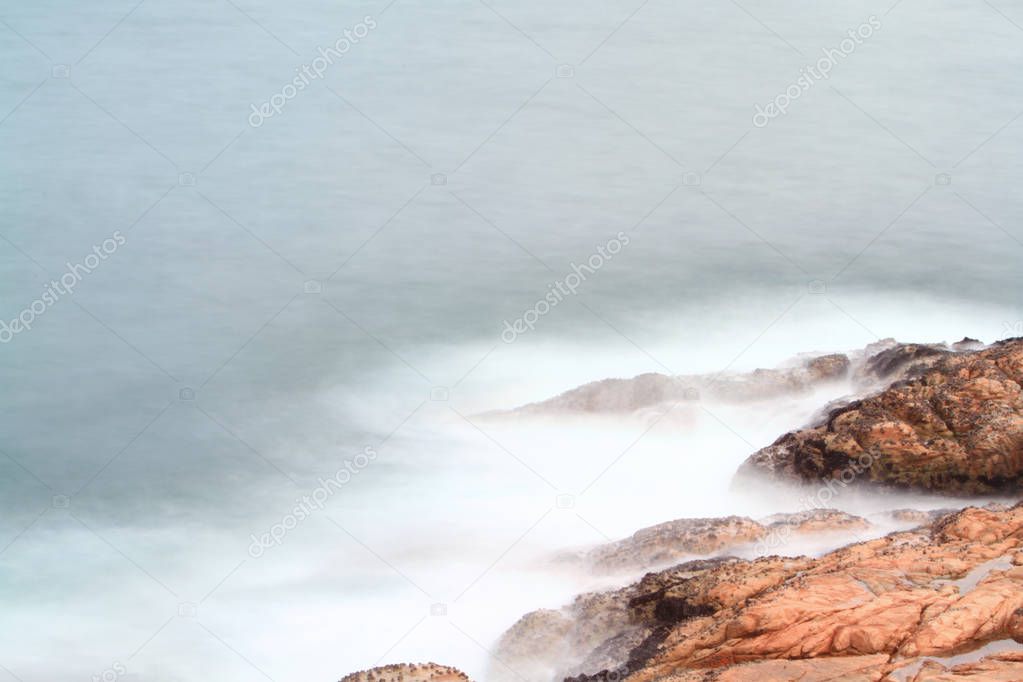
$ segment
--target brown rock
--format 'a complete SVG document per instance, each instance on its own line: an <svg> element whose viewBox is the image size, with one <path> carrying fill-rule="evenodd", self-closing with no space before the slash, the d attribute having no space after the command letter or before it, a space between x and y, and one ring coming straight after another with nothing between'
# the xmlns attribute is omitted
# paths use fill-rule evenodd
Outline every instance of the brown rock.
<svg viewBox="0 0 1023 682"><path fill-rule="evenodd" d="M878 379L890 379L905 373L912 368L917 368L932 363L950 351L937 345L919 344L897 344L875 354L866 362L863 373Z"/></svg>
<svg viewBox="0 0 1023 682"><path fill-rule="evenodd" d="M529 679L547 679L553 676L558 665L562 665L580 650L594 647L615 628L623 627L624 621L614 619L612 614L603 614L604 618L613 620L613 625L595 622L589 623L591 630L600 632L595 641L581 636L577 631L579 621L563 611L543 609L526 614L503 635L496 648L496 661L500 668L495 675L512 678L521 675ZM503 669L508 665L512 672Z"/></svg>
<svg viewBox="0 0 1023 682"><path fill-rule="evenodd" d="M651 568L677 562L695 555L708 555L743 544L757 541L767 532L764 526L746 517L731 516L720 518L679 519L640 530L629 538L597 547L586 555L586 561L595 570L602 572L629 570L642 567Z"/></svg>
<svg viewBox="0 0 1023 682"><path fill-rule="evenodd" d="M868 530L872 524L864 518L833 509L814 509L801 512L788 514L776 514L761 521L768 525L768 530L786 528L795 533L802 534L826 532Z"/></svg>
<svg viewBox="0 0 1023 682"><path fill-rule="evenodd" d="M1023 678L1023 652L998 654L986 657L978 661L948 667L933 661L926 661L908 682L1020 682ZM884 682L896 682L896 678L886 678Z"/></svg>
<svg viewBox="0 0 1023 682"><path fill-rule="evenodd" d="M674 676L664 679L669 680L700 682L710 679L716 682L765 682L775 680L798 680L802 682L877 682L883 678L882 670L887 662L887 656L881 655L836 657L823 659L803 660L770 660L736 665L718 671L709 679L705 671L691 671L678 677Z"/></svg>
<svg viewBox="0 0 1023 682"><path fill-rule="evenodd" d="M961 340L950 345L952 349L959 352L963 351L976 350L981 348L985 345L981 341L969 337L965 337Z"/></svg>
<svg viewBox="0 0 1023 682"><path fill-rule="evenodd" d="M847 546L818 558L765 557L750 561L727 559L689 563L648 575L627 588L587 597L571 627L574 632L597 620L603 622L602 632L591 631L587 643L595 643L589 654L577 651L564 673L581 682L618 679L634 682L666 680L896 680L911 665L915 679L1017 680L1022 662L1006 654L989 655L981 660L954 665L943 659L1020 636L1023 629L1023 567L1014 563L1023 551L1023 504L1006 510L970 508L950 514L930 525Z"/></svg>
<svg viewBox="0 0 1023 682"><path fill-rule="evenodd" d="M748 373L673 376L656 373L647 373L628 379L614 378L592 382L565 392L553 398L518 408L511 413L523 415L577 413L626 413L665 403L673 403L707 399L729 402L748 402L768 399L788 394L801 394L822 383L842 379L848 374L851 362L848 356L843 354L830 354L801 360L796 366L776 369L758 369ZM495 416L502 413L492 413L488 416Z"/></svg>
<svg viewBox="0 0 1023 682"><path fill-rule="evenodd" d="M740 585L724 579L711 584L696 578L705 570L737 560L726 558L690 561L660 573L650 573L636 585L616 592L584 594L562 610L543 609L527 614L503 635L495 650L498 659L510 664L517 675L546 680L555 670L564 675L615 666L651 635L657 625L712 611L745 592L768 584L782 575L775 566L792 566L789 560L776 559L763 565L763 574L756 579L744 579ZM601 572L629 571L657 567L697 555L707 555L729 551L755 542L757 550L773 548L775 536L780 546L788 538L829 532L844 533L871 528L868 520L829 508L786 514L777 514L758 522L745 517L681 519L640 530L629 538L597 547L582 557L589 568ZM491 678L514 678L507 670L495 669ZM676 584L684 580L684 588Z"/></svg>
<svg viewBox="0 0 1023 682"><path fill-rule="evenodd" d="M813 358L806 362L804 366L810 380L815 381L833 380L845 377L849 370L850 366L850 360L848 356L844 354L829 354Z"/></svg>
<svg viewBox="0 0 1023 682"><path fill-rule="evenodd" d="M1023 568L1012 567L1011 558L1023 543L1023 505L1002 513L973 508L948 516L924 531L914 530L847 547L810 562L810 566L787 576L778 586L735 600L713 615L689 619L673 629L647 664L628 678L632 682L652 680L680 669L718 667L758 659L793 659L880 654L905 657L948 655L976 648L990 641L1008 638L1017 625L1016 611L1023 607ZM739 562L728 567L732 572L752 571L756 563Z"/></svg>
<svg viewBox="0 0 1023 682"><path fill-rule="evenodd" d="M912 509L899 509L884 513L887 517L894 521L902 523L929 524L957 510L945 508L931 511L923 511Z"/></svg>
<svg viewBox="0 0 1023 682"><path fill-rule="evenodd" d="M642 529L629 538L599 546L583 555L583 559L590 569L599 572L616 572L657 568L699 556L715 555L755 543L769 549L794 536L828 532L849 532L868 529L872 526L866 519L833 509L816 509L794 513L776 514L758 522L747 517L731 516L727 517L679 519Z"/></svg>
<svg viewBox="0 0 1023 682"><path fill-rule="evenodd" d="M342 678L340 682L465 682L470 682L468 676L455 668L431 663L423 664L392 664L350 674Z"/></svg>
<svg viewBox="0 0 1023 682"><path fill-rule="evenodd" d="M1018 490L1023 479L1023 339L1015 339L995 344L982 350L957 353L928 346L901 345L881 352L868 363L880 377L912 365L911 377L895 383L882 392L834 410L817 425L783 435L774 444L753 454L740 469L741 476L760 475L804 482L841 481L846 484L856 481L961 494L979 494Z"/></svg>
<svg viewBox="0 0 1023 682"><path fill-rule="evenodd" d="M1012 612L1007 621L1007 635L1019 643L1023 643L1023 608L1019 608Z"/></svg>

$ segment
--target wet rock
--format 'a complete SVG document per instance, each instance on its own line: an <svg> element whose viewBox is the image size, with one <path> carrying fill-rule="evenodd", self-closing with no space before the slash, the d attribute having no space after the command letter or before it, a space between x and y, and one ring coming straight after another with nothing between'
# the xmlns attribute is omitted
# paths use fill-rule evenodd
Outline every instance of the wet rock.
<svg viewBox="0 0 1023 682"><path fill-rule="evenodd" d="M758 540L763 537L766 531L764 526L746 517L731 516L720 518L679 519L640 530L629 538L597 547L586 555L585 560L592 570L603 572L623 571L638 568L651 568L665 565L698 555L707 555Z"/></svg>
<svg viewBox="0 0 1023 682"><path fill-rule="evenodd" d="M774 534L775 539L823 532L846 532L869 529L871 525L866 519L833 509L816 509L793 513L777 514L757 522L747 517L731 516L727 517L680 519L642 529L629 538L599 546L582 555L581 559L590 570L599 573L621 572L657 568L698 556L705 556L727 552L764 540Z"/></svg>
<svg viewBox="0 0 1023 682"><path fill-rule="evenodd" d="M588 652L574 651L561 667L550 665L556 676L536 678L638 682L693 680L761 681L772 679L827 680L1018 680L1022 661L1002 652L957 665L944 659L977 650L992 642L1011 641L1023 632L1023 504L1008 509L972 507L946 515L931 524L844 547L818 558L768 556L749 561L730 558L689 562L643 576L639 581L619 590L585 595L563 613L572 621L567 639L577 646L592 646ZM819 519L811 515L773 521L814 526ZM528 658L528 651L521 649L515 655ZM509 649L499 646L501 658Z"/></svg>
<svg viewBox="0 0 1023 682"><path fill-rule="evenodd" d="M840 380L846 377L850 370L851 359L845 354L830 354L800 359L795 366L775 369L758 369L748 373L674 376L656 373L646 373L629 379L613 378L589 383L550 399L520 407L508 413L488 413L489 418L504 414L533 415L603 413L630 413L645 408L668 403L683 403L708 399L726 402L743 403L769 399L784 395L805 393L819 384Z"/></svg>
<svg viewBox="0 0 1023 682"><path fill-rule="evenodd" d="M889 379L900 373L905 373L908 368L925 366L932 363L942 356L950 352L939 345L915 344L900 344L882 351L871 357L865 365L864 373L879 379Z"/></svg>
<svg viewBox="0 0 1023 682"><path fill-rule="evenodd" d="M740 478L757 475L813 483L834 480L866 482L890 487L964 494L985 494L1019 490L1023 477L1023 339L1013 339L976 351L956 353L928 346L902 345L883 351L871 360L876 371L883 374L915 362L912 376L896 382L884 391L836 409L814 426L783 435L771 445L753 454L740 468Z"/></svg>
<svg viewBox="0 0 1023 682"><path fill-rule="evenodd" d="M833 509L813 509L795 513L775 514L760 521L768 526L768 530L787 529L794 533L803 534L813 533L868 530L872 524L864 518Z"/></svg>
<svg viewBox="0 0 1023 682"><path fill-rule="evenodd" d="M342 678L340 682L470 682L468 676L455 668L431 663L423 664L392 664L350 674Z"/></svg>
<svg viewBox="0 0 1023 682"><path fill-rule="evenodd" d="M933 661L925 661L915 675L906 682L1018 682L1023 679L1023 652L1011 652L985 657L975 662L965 663L948 667ZM896 682L896 677L886 677L883 682Z"/></svg>
<svg viewBox="0 0 1023 682"><path fill-rule="evenodd" d="M952 349L958 352L981 349L984 345L982 341L968 337L964 337L963 339L950 345Z"/></svg>
<svg viewBox="0 0 1023 682"><path fill-rule="evenodd" d="M923 511L912 509L898 509L883 513L885 516L899 523L912 523L920 525L933 523L934 521L956 511L957 510L947 508L928 511Z"/></svg>
<svg viewBox="0 0 1023 682"><path fill-rule="evenodd" d="M971 508L944 517L930 527L891 535L837 550L818 559L790 560L788 565L770 557L751 562L739 562L709 570L695 580L718 599L718 609L711 615L687 619L674 627L642 669L631 671L627 682L690 678L671 676L714 668L729 670L716 679L754 679L742 663L764 660L805 661L796 667L812 679L834 672L823 669L837 657L858 658L884 655L884 660L950 655L978 648L991 641L1010 638L1018 627L1018 612L1023 606L1023 570L1009 561L1023 544L1023 505L1002 512ZM891 671L878 661L856 673L864 679L882 679ZM669 588L661 599L673 594Z"/></svg>

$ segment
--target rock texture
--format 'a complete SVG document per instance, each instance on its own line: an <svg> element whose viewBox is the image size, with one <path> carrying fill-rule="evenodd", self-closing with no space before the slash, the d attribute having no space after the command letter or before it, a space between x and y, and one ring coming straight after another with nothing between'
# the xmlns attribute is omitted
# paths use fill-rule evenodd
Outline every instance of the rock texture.
<svg viewBox="0 0 1023 682"><path fill-rule="evenodd" d="M733 550L744 545L753 545L766 542L773 537L779 541L794 535L834 532L849 532L869 529L872 525L865 519L832 509L819 509L790 514L778 514L758 522L750 518L735 516L716 518L679 519L643 529L628 538L600 546L585 554L584 563L595 572L604 573L656 568L688 558L710 555Z"/></svg>
<svg viewBox="0 0 1023 682"><path fill-rule="evenodd" d="M912 509L900 509L889 511L884 514L896 522L911 523L922 525L931 523L957 510L948 508L929 511L923 511Z"/></svg>
<svg viewBox="0 0 1023 682"><path fill-rule="evenodd" d="M663 678L663 682L760 682L780 680L797 680L801 682L1020 682L1023 678L1023 652L1007 652L984 657L978 661L947 666L937 661L931 660L915 663L919 668L906 670L897 667L890 673L883 672L893 667L886 663L887 657L883 655L838 657L809 660L781 660L754 662L711 671L688 671Z"/></svg>
<svg viewBox="0 0 1023 682"><path fill-rule="evenodd" d="M1003 511L970 508L947 515L930 525L847 546L818 558L769 556L750 561L723 559L690 562L644 576L639 582L616 591L581 596L567 611L526 616L501 639L496 654L511 667L537 664L537 654L522 660L526 641L563 641L557 660L544 663L559 676L536 679L617 680L644 682L675 680L959 680L1023 680L1023 648L1013 643L1023 638L1023 504ZM989 643L1008 644L1016 653L988 655L979 661L962 659Z"/></svg>
<svg viewBox="0 0 1023 682"><path fill-rule="evenodd" d="M866 369L880 377L905 376L879 393L832 410L819 424L786 434L769 446L752 455L740 470L740 476L758 474L781 479L809 482L839 480L847 484L858 480L887 486L962 494L985 494L1018 491L1023 480L1023 339L1010 339L980 350L957 352L932 346L900 345L881 351L868 360Z"/></svg>
<svg viewBox="0 0 1023 682"><path fill-rule="evenodd" d="M565 608L534 611L520 619L497 643L487 681L523 680L581 682L762 682L766 680L908 682L1023 682L1023 503L926 512L904 509L877 515L915 528L848 545L818 557L766 556L748 560L723 555L753 544L756 556L771 548L772 536L842 531L847 538L871 527L867 520L832 510L813 510L755 520L744 517L677 520L644 529L630 537L581 554L588 568L606 572L661 568L620 589L581 595ZM833 403L813 426L789 433L747 459L739 474L822 485L862 483L956 494L1019 494L1023 472L1023 338L987 346L965 338L952 345L897 344L886 340L853 355L819 356L790 368L713 379L701 388L720 400L752 400L808 389L821 382L848 379L855 388L888 386L864 398ZM633 379L598 382L519 410L523 413L630 411L671 400L695 399L692 378L645 375ZM347 676L342 682L468 682L458 670L432 665L390 666Z"/></svg>
<svg viewBox="0 0 1023 682"><path fill-rule="evenodd" d="M468 677L460 671L452 667L440 665L433 663L423 664L395 664L383 666L347 675L339 682L470 682Z"/></svg>
<svg viewBox="0 0 1023 682"><path fill-rule="evenodd" d="M929 661L925 662L917 673L910 678L906 678L908 682L959 682L963 681L980 682L1018 682L1023 679L1023 652L1010 652L986 657L977 662L965 663L947 667L940 663Z"/></svg>

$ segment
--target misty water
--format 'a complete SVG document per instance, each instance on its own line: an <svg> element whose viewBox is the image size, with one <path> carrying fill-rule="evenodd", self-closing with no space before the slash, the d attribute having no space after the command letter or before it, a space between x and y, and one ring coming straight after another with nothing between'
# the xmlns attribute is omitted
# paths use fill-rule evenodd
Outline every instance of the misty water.
<svg viewBox="0 0 1023 682"><path fill-rule="evenodd" d="M483 420L476 415L546 398L592 380L650 372L705 373L773 367L803 352L844 352L884 338L933 342L1021 335L1023 9L968 0L837 3L527 2L119 1L3 1L0 6L0 398L0 675L25 682L59 679L328 681L380 663L434 659L486 680L487 649L522 614L611 582L552 565L549 557L677 517L798 511L794 492L730 488L742 459L850 390L846 384L754 405L685 405L667 417ZM753 116L873 15L881 26L765 126L754 125ZM510 344L501 333L622 231L630 241ZM266 118L252 116L347 32L350 49ZM864 513L902 506L947 507L949 500L839 497L834 505ZM50 283L81 264L73 291L55 293ZM303 496L319 496L323 507L295 515ZM265 547L258 538L284 523L292 527Z"/></svg>

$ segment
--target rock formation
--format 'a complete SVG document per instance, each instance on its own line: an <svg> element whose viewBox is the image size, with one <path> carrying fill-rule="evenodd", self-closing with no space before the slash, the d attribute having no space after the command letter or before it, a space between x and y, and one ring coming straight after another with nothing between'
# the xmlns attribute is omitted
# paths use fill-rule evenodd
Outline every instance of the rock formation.
<svg viewBox="0 0 1023 682"><path fill-rule="evenodd" d="M554 652L565 664L551 680L576 675L575 681L622 680L626 682L789 679L810 680L1023 680L1023 602L1023 504L1004 511L970 508L950 514L932 524L844 547L818 558L769 556L750 561L727 559L690 562L645 576L638 582L620 590L582 596L564 613L526 616L503 637L496 652L509 666L532 665L535 673L537 658L519 659L519 648L531 641L564 642L564 651Z"/></svg>
<svg viewBox="0 0 1023 682"><path fill-rule="evenodd" d="M468 677L460 671L452 667L439 665L434 663L424 664L392 664L350 674L342 678L340 682L470 682Z"/></svg>
<svg viewBox="0 0 1023 682"><path fill-rule="evenodd" d="M813 510L755 520L740 516L669 521L574 556L592 571L607 573L657 569L623 588L581 595L563 609L540 609L524 616L497 642L488 681L643 682L761 682L765 680L909 682L1020 682L1023 678L1023 507L991 504L959 510L896 510L871 517L915 527L847 545L818 557L769 555L747 560L725 554L759 555L772 551L774 536L845 533L843 543L872 527L865 519L834 510ZM818 356L790 368L700 379L649 374L632 379L597 382L515 411L520 414L628 412L665 402L711 396L719 400L753 400L807 390L822 382L847 379L852 387L874 391L866 397L834 402L812 426L788 433L746 460L737 476L825 485L838 481L946 493L1019 495L1023 468L1023 338L985 346L970 338L951 345L898 344L887 340L850 355ZM347 676L342 682L468 682L455 668L395 665Z"/></svg>
<svg viewBox="0 0 1023 682"><path fill-rule="evenodd" d="M1023 339L1011 339L980 350L956 352L931 346L899 345L876 354L867 361L866 370L884 378L898 373L905 377L881 392L834 409L816 425L783 435L771 445L753 454L741 468L740 475L765 474L769 477L806 482L841 480L846 483L861 481L894 487L962 494L982 494L1018 491L1023 475Z"/></svg>
<svg viewBox="0 0 1023 682"><path fill-rule="evenodd" d="M758 369L747 374L689 375L674 376L656 373L646 373L630 379L613 378L589 383L550 399L516 408L511 414L534 415L577 413L629 413L644 408L662 404L707 399L729 402L749 402L774 398L783 395L804 393L820 384L844 379L849 374L850 358L844 354L831 354L801 359L794 367L775 369ZM492 413L488 416L495 416L503 413Z"/></svg>
<svg viewBox="0 0 1023 682"><path fill-rule="evenodd" d="M868 529L872 525L865 519L832 509L820 509L791 514L778 514L758 522L746 517L735 516L716 518L679 519L642 529L628 538L596 547L583 556L583 562L592 570L599 573L620 572L655 568L696 556L705 556L767 541L772 536L783 539L795 535L832 532L847 532Z"/></svg>
<svg viewBox="0 0 1023 682"><path fill-rule="evenodd" d="M645 373L632 378L612 378L592 382L567 391L553 398L522 406L513 410L486 413L486 417L568 414L617 413L624 414L659 405L704 400L732 403L746 403L774 399L782 396L804 394L821 385L847 380L856 391L873 390L921 369L948 355L971 352L984 347L974 339L965 338L953 344L900 344L891 339L884 339L853 352L801 356L781 367L773 369L757 369L751 372L725 372L709 375L669 375L658 373Z"/></svg>

